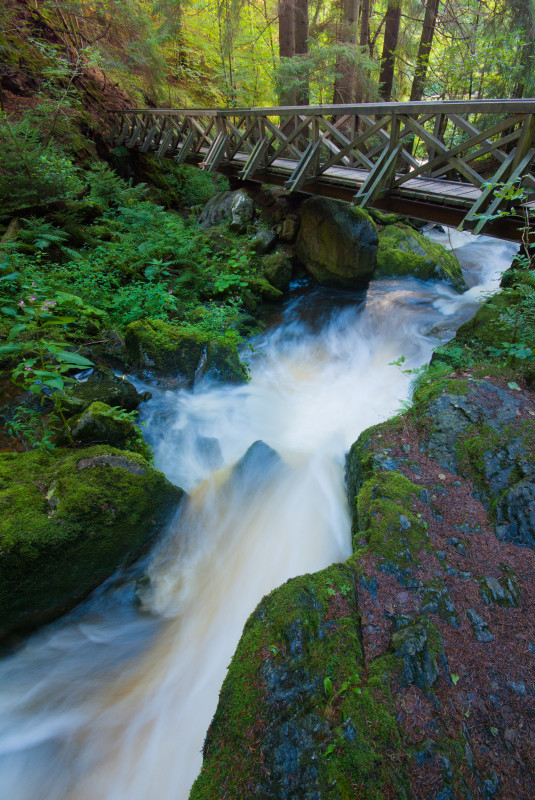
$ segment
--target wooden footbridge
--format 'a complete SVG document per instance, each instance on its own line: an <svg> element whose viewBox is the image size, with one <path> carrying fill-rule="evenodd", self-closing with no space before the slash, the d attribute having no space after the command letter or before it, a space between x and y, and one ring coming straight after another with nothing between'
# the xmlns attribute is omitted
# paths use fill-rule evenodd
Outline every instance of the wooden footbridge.
<svg viewBox="0 0 535 800"><path fill-rule="evenodd" d="M475 101L418 102L233 109L138 109L114 112L113 144L150 153L232 176L242 181L286 186L287 190L326 196L436 222L518 240L520 228L535 210L535 100L487 100Z"/></svg>

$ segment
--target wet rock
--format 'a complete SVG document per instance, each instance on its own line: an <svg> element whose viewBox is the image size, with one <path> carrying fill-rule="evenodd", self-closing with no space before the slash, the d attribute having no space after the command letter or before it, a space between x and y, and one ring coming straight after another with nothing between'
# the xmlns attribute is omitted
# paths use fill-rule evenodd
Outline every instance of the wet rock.
<svg viewBox="0 0 535 800"><path fill-rule="evenodd" d="M106 404L98 402L94 402L77 418L69 422L69 428L74 441L83 444L107 443L120 449L136 451L145 450L139 430L130 419L126 418Z"/></svg>
<svg viewBox="0 0 535 800"><path fill-rule="evenodd" d="M455 256L440 244L432 241L409 226L401 224L395 224L384 227L379 234L379 244L375 277L394 277L410 275L423 280L442 280L450 283L457 291L464 292L469 288L464 280L461 268Z"/></svg>
<svg viewBox="0 0 535 800"><path fill-rule="evenodd" d="M196 378L202 377L215 381L236 384L246 383L248 377L246 368L240 360L237 350L229 345L214 341L210 341L206 347L205 352L205 356L201 360L200 368L196 370Z"/></svg>
<svg viewBox="0 0 535 800"><path fill-rule="evenodd" d="M438 677L437 664L430 651L427 628L424 624L416 623L392 634L392 646L396 655L403 660L403 671L400 679L403 686L415 685L424 690L431 688Z"/></svg>
<svg viewBox="0 0 535 800"><path fill-rule="evenodd" d="M378 243L377 232L375 225L369 216L359 209L328 199L316 197L308 199L303 205L301 223L296 245L296 256L302 264L321 285L345 288L360 288L369 281L375 269Z"/></svg>
<svg viewBox="0 0 535 800"><path fill-rule="evenodd" d="M494 637L490 631L488 624L474 609L467 609L466 612L468 618L473 628L475 634L478 641L483 642L490 642L494 641Z"/></svg>
<svg viewBox="0 0 535 800"><path fill-rule="evenodd" d="M133 411L143 402L151 398L150 392L138 393L133 384L124 377L117 377L111 370L101 368L93 369L86 379L75 383L71 388L69 394L64 396L63 405L68 414L79 414L96 401L107 404L109 406L122 408L128 411Z"/></svg>
<svg viewBox="0 0 535 800"><path fill-rule="evenodd" d="M128 362L146 377L174 377L179 382L191 387L196 379L205 376L218 380L235 383L246 382L246 371L239 359L236 349L223 340L216 339L208 334L194 333L158 319L147 319L133 322L127 328L124 336Z"/></svg>
<svg viewBox="0 0 535 800"><path fill-rule="evenodd" d="M257 491L263 487L283 464L282 460L277 452L263 441L259 440L252 444L244 455L236 464L233 469L230 484L241 492L248 492Z"/></svg>

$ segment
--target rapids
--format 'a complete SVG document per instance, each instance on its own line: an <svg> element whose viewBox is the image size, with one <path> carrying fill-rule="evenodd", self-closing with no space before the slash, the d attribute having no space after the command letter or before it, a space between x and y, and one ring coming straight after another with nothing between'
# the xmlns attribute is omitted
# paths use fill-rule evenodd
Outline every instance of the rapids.
<svg viewBox="0 0 535 800"><path fill-rule="evenodd" d="M344 489L344 455L362 430L395 414L410 397L411 371L428 362L435 345L452 337L457 326L473 315L484 294L497 290L500 273L509 266L516 246L489 238L431 231L429 235L454 249L464 269L469 291L459 296L445 284L412 279L375 281L366 292L353 293L296 286L283 311L254 342L248 357L251 383L237 387L199 382L192 391L153 391L154 397L144 412L147 439L154 445L156 466L190 495L146 561L112 578L69 615L33 635L23 646L0 662L0 800L185 800L201 765L201 744L217 704L219 689L246 619L263 595L293 576L321 569L350 555L350 521ZM281 457L258 445L240 462L253 443L262 440ZM405 355L403 368L390 364Z"/></svg>

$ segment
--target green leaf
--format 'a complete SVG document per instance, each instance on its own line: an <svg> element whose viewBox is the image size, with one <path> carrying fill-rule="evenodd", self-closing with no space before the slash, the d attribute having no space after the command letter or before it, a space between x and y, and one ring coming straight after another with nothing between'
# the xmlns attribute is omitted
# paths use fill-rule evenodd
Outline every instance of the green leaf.
<svg viewBox="0 0 535 800"><path fill-rule="evenodd" d="M327 697L329 700L333 698L334 690L332 680L328 677L327 676L324 680L324 687L325 693Z"/></svg>
<svg viewBox="0 0 535 800"><path fill-rule="evenodd" d="M7 338L9 342L18 335L21 331L25 330L28 326L26 324L22 323L12 327L9 331L8 336Z"/></svg>
<svg viewBox="0 0 535 800"><path fill-rule="evenodd" d="M5 315L8 316L16 317L18 313L16 309L10 307L4 306L0 308L0 312Z"/></svg>
<svg viewBox="0 0 535 800"><path fill-rule="evenodd" d="M0 282L5 281L11 281L17 278L19 274L20 273L14 272L7 275L1 276L0 277Z"/></svg>
<svg viewBox="0 0 535 800"><path fill-rule="evenodd" d="M77 353L66 351L58 351L55 355L58 360L75 366L89 367L94 366L93 362Z"/></svg>
<svg viewBox="0 0 535 800"><path fill-rule="evenodd" d="M507 387L513 390L519 390L520 392L520 388L519 385L515 382L509 382L507 385L509 386Z"/></svg>
<svg viewBox="0 0 535 800"><path fill-rule="evenodd" d="M6 355L13 354L19 352L24 349L25 345L22 343L11 343L4 345L0 345L0 355Z"/></svg>
<svg viewBox="0 0 535 800"><path fill-rule="evenodd" d="M497 727L491 726L490 729L491 734L495 737L497 736L499 732Z"/></svg>
<svg viewBox="0 0 535 800"><path fill-rule="evenodd" d="M454 673L450 674L450 677L454 686L456 686L460 678L461 677L457 674Z"/></svg>

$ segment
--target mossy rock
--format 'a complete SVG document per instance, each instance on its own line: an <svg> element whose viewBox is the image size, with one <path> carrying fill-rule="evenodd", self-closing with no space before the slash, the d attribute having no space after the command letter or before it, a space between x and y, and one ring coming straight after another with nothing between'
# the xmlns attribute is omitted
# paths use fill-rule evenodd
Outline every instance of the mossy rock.
<svg viewBox="0 0 535 800"><path fill-rule="evenodd" d="M320 284L344 288L358 288L363 286L371 279L377 264L377 248L378 244L377 231L375 224L368 214L360 208L325 198L315 197L305 201L302 208L301 224L296 244L296 255L300 262Z"/></svg>
<svg viewBox="0 0 535 800"><path fill-rule="evenodd" d="M272 302L279 300L282 295L282 291L277 288L265 279L261 277L252 277L247 279L248 289L255 295L265 301Z"/></svg>
<svg viewBox="0 0 535 800"><path fill-rule="evenodd" d="M24 627L31 627L53 619L71 608L120 566L133 560L151 544L168 516L184 495L181 489L169 483L163 474L150 467L147 461L137 454L105 446L74 450L57 450L50 454L38 452L0 454L0 635Z"/></svg>
<svg viewBox="0 0 535 800"><path fill-rule="evenodd" d="M192 386L196 377L207 375L214 379L234 383L245 382L247 371L240 361L235 345L228 342L223 337L215 338L209 334L181 328L161 320L145 319L130 324L126 329L125 342L128 362L148 375L159 377L174 377L180 379L188 386ZM273 287L268 287L274 292Z"/></svg>
<svg viewBox="0 0 535 800"><path fill-rule="evenodd" d="M125 343L128 362L136 368L151 372L158 376L180 376L187 384L192 385L197 367L203 353L208 337L189 331L185 331L179 327L157 319L144 319L128 324L125 335Z"/></svg>
<svg viewBox="0 0 535 800"><path fill-rule="evenodd" d="M78 417L68 423L72 439L78 444L92 444L105 443L117 448L137 452L148 458L150 452L148 445L144 442L139 429L135 425L132 420L123 416L120 411L100 402L94 402Z"/></svg>
<svg viewBox="0 0 535 800"><path fill-rule="evenodd" d="M206 357L202 371L203 377L222 382L237 384L241 384L247 382L248 378L248 373L246 368L240 360L236 347L232 345L215 341L208 342L206 350Z"/></svg>
<svg viewBox="0 0 535 800"><path fill-rule="evenodd" d="M265 256L262 260L262 267L265 277L269 283L281 292L285 292L288 290L292 273L292 266L290 261L284 253L280 252L276 252Z"/></svg>
<svg viewBox="0 0 535 800"><path fill-rule="evenodd" d="M138 393L133 384L124 378L115 376L111 369L99 368L93 370L86 380L75 383L62 403L69 414L79 414L95 402L101 402L113 407L119 407L129 411L135 410L140 403L150 398L150 392Z"/></svg>
<svg viewBox="0 0 535 800"><path fill-rule="evenodd" d="M374 277L401 277L410 275L423 280L441 280L449 282L457 291L462 292L467 291L468 287L464 280L461 268L456 258L440 244L432 241L405 224L386 225L379 234L379 247L377 255L377 267Z"/></svg>
<svg viewBox="0 0 535 800"><path fill-rule="evenodd" d="M252 797L316 797L337 799L354 796L350 788L357 779L361 797L380 798L375 787L407 786L400 761L390 760L386 753L399 739L388 674L391 670L389 658L377 659L364 682L359 676L363 667L363 655L356 622L358 616L352 571L343 565L334 565L321 572L293 579L264 598L248 621L221 690L219 704L205 741L203 768L190 794L190 800L205 800L219 795L220 775L224 773L226 793L235 800L245 800ZM368 726L366 719L373 719L373 729Z"/></svg>

